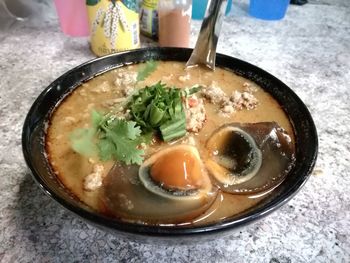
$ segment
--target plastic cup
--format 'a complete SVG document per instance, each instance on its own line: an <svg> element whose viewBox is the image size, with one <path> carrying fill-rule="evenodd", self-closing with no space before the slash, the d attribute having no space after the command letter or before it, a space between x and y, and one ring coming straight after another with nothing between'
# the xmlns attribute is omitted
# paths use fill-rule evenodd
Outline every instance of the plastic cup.
<svg viewBox="0 0 350 263"><path fill-rule="evenodd" d="M86 0L54 0L55 4L57 13L59 18L61 29L64 34L71 36L89 36L88 14L87 16Z"/></svg>
<svg viewBox="0 0 350 263"><path fill-rule="evenodd" d="M249 13L252 16L260 19L267 20L279 20L283 18L285 16L290 0L250 0Z"/></svg>
<svg viewBox="0 0 350 263"><path fill-rule="evenodd" d="M204 17L208 1L206 0L192 0L192 18L198 20L202 20ZM232 0L228 0L227 5L227 7L225 12L226 16L230 12L232 5Z"/></svg>

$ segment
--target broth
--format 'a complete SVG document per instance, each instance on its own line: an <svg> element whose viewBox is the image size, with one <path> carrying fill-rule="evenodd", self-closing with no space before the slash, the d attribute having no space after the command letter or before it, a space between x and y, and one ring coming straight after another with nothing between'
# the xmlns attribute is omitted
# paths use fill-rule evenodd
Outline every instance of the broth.
<svg viewBox="0 0 350 263"><path fill-rule="evenodd" d="M135 221L147 224L168 224L168 220L135 217L116 213L110 208L106 208L105 196L107 188L116 183L119 179L111 178L106 179L107 174L114 165L114 161L100 161L98 156L86 157L75 152L71 146L70 135L78 127L91 127L91 111L95 109L102 112L107 112L116 107L114 104L124 100L127 90L121 88L129 85L126 76L130 73L136 73L143 64L137 64L114 69L92 79L77 88L61 102L52 115L46 138L46 148L50 164L58 178L75 196L98 212L107 214L128 221ZM219 113L218 105L204 99L204 106L206 114L206 119L202 128L199 132L189 133L183 138L171 143L172 145L187 143L190 136L198 151L202 160L207 160L209 155L206 145L207 141L218 128L227 123L242 123L275 122L289 134L294 149L294 137L292 125L285 113L274 98L254 83L227 70L220 68L213 71L200 67L184 70L185 64L180 62L160 61L155 71L143 81L136 83L140 87L151 85L160 81L165 84L179 88L191 87L198 84L208 87L214 83L226 94L230 94L234 91L244 92L249 86L259 104L253 109L243 109L230 113ZM240 213L255 205L267 195L253 193L244 195L224 192L219 189L210 207L206 207L205 211L200 211L198 215L172 222L169 224L204 224L224 219ZM84 190L84 181L87 175L97 172L98 166L105 179L102 186L92 191ZM146 148L145 160L155 152L166 146L165 142L157 142ZM262 192L270 192L272 188ZM105 184L108 180L108 187Z"/></svg>

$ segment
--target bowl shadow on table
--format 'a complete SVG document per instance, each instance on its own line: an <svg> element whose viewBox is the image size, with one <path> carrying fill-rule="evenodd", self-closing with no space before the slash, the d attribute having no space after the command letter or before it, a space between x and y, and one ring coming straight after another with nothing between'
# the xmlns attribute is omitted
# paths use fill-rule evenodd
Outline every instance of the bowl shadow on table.
<svg viewBox="0 0 350 263"><path fill-rule="evenodd" d="M143 254L137 250L133 244L96 228L73 216L44 194L31 177L31 173L28 169L24 175L19 188L19 192L17 198L17 204L13 218L15 222L17 235L20 235L21 240L24 240L27 250L35 251L37 259L40 260L40 255L44 260L57 259L58 254L62 260L65 257L72 259L94 259L109 255L117 255L119 250L128 250L132 255Z"/></svg>
<svg viewBox="0 0 350 263"><path fill-rule="evenodd" d="M32 178L31 172L27 169L24 174L19 186L19 190L17 198L16 214L14 218L19 231L30 241L34 244L42 242L45 237L45 232L50 232L56 229L62 229L64 225L71 220L71 216L48 197L41 191ZM50 229L51 226L55 226L54 228Z"/></svg>
<svg viewBox="0 0 350 263"><path fill-rule="evenodd" d="M90 259L107 256L116 255L120 256L118 252L127 250L126 258L134 258L144 259L144 252L155 247L163 246L170 253L176 253L176 247L182 248L183 243L178 244L174 243L170 246L167 244L156 243L133 242L115 234L111 234L92 225L86 223L79 218L73 216L42 192L31 177L31 173L28 169L24 174L23 179L20 183L17 199L17 204L13 218L16 226L17 235L21 235L21 240L24 240L27 247L39 254L46 259L57 256L59 253L61 257L75 257L83 259ZM240 239L242 232L237 231L225 237L221 238L222 244ZM211 246L213 241L209 241L200 244L187 246L186 249L199 252L204 246Z"/></svg>

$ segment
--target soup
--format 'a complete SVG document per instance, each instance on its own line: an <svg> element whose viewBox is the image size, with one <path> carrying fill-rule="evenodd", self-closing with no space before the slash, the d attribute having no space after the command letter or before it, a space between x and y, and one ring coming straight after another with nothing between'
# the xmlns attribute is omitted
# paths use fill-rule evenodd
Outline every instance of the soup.
<svg viewBox="0 0 350 263"><path fill-rule="evenodd" d="M135 65L129 65L111 70L90 80L74 90L58 105L51 117L46 137L46 151L52 169L64 186L76 197L99 213L125 221L156 225L168 225L205 224L215 222L238 214L252 207L274 191L293 167L295 150L293 128L288 118L277 102L266 92L254 83L227 70L218 68L214 71L199 67L184 70L186 64L179 62L152 61Z"/></svg>

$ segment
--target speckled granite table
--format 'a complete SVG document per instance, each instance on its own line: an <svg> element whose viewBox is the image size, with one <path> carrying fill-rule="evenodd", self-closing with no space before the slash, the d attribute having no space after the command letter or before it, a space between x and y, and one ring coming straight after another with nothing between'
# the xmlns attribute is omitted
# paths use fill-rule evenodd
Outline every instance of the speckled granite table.
<svg viewBox="0 0 350 263"><path fill-rule="evenodd" d="M45 195L33 181L23 159L21 149L21 129L26 113L36 97L53 80L67 70L93 57L89 50L87 39L72 39L60 34L52 4L37 0L37 12L45 10L45 19L38 16L24 24L16 24L8 30L0 32L0 246L0 262L110 262L114 261L133 262L350 262L350 104L350 2L346 0L318 0L301 7L291 6L285 19L278 22L259 21L246 15L246 1L235 1L234 13L225 20L219 45L219 51L248 61L261 67L280 78L302 98L311 111L318 129L320 149L315 171L305 186L293 200L276 212L230 236L208 243L185 246L162 247L128 242L93 227L73 216ZM192 45L199 28L199 22L194 22Z"/></svg>

